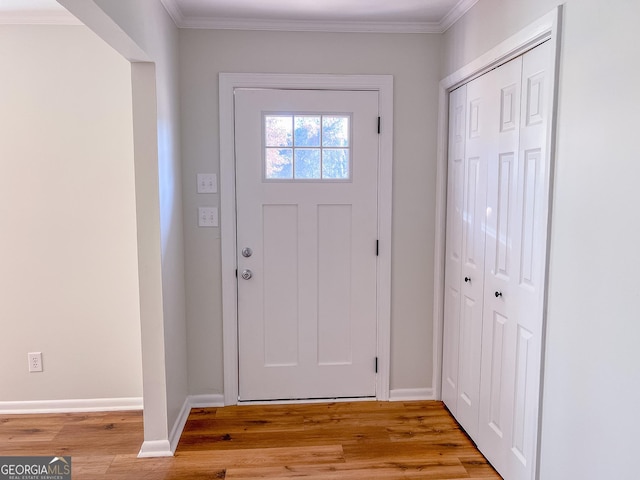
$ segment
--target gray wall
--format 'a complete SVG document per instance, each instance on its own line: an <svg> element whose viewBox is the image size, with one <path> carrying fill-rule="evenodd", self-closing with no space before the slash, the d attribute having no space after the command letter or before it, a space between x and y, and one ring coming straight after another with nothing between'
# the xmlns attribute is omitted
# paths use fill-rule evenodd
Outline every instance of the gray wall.
<svg viewBox="0 0 640 480"><path fill-rule="evenodd" d="M636 278L640 267L640 216L636 210L640 202L638 149L634 142L640 125L636 111L640 99L640 39L637 22L640 17L640 3L636 0L568 0L566 5L560 74L557 161L551 237L549 302L542 419L541 480L586 479L633 479L638 477L634 461L640 420L637 407L640 403L640 356L638 346L640 335L640 289ZM444 36L443 74L450 73L556 6L558 2L549 0L482 0Z"/></svg>
<svg viewBox="0 0 640 480"><path fill-rule="evenodd" d="M430 388L432 372L432 333L433 271L437 110L437 83L439 79L440 35L346 34L180 30L180 75L185 236L189 357L189 394L223 393L220 246L220 232L216 229L197 228L197 206L220 204L217 195L196 195L196 173L219 173L218 76L219 72L370 74L393 74L395 84L392 264L392 321L391 389Z"/></svg>

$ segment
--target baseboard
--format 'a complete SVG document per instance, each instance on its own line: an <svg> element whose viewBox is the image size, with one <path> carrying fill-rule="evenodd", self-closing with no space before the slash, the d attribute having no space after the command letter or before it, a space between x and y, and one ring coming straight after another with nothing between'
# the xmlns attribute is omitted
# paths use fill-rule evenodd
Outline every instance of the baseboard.
<svg viewBox="0 0 640 480"><path fill-rule="evenodd" d="M171 449L172 454L175 452L183 430L186 424L191 408L189 397L187 397L184 402L179 414L170 432L169 437L170 451Z"/></svg>
<svg viewBox="0 0 640 480"><path fill-rule="evenodd" d="M80 399L30 401L4 401L0 402L0 414L12 414L63 413L86 412L114 411L133 410L140 410L144 407L142 397L127 397L123 398Z"/></svg>
<svg viewBox="0 0 640 480"><path fill-rule="evenodd" d="M144 441L142 445L139 453L137 458L164 457L172 457L175 451L171 449L169 440L158 440L156 441Z"/></svg>
<svg viewBox="0 0 640 480"><path fill-rule="evenodd" d="M188 396L185 400L178 416L169 436L169 450L172 456L176 449L192 408L200 408L224 406L224 396L213 394L211 395L196 395ZM139 457L142 455L144 450L145 456L165 456L164 446L149 445L149 449L144 449L144 444L140 452ZM155 449L161 447L157 450Z"/></svg>
<svg viewBox="0 0 640 480"><path fill-rule="evenodd" d="M225 405L224 400L224 394L207 394L205 395L191 395L188 397L189 403L191 408L201 408L222 407Z"/></svg>
<svg viewBox="0 0 640 480"><path fill-rule="evenodd" d="M389 401L406 401L429 400L435 400L434 388L419 388L417 389L391 389L390 394Z"/></svg>

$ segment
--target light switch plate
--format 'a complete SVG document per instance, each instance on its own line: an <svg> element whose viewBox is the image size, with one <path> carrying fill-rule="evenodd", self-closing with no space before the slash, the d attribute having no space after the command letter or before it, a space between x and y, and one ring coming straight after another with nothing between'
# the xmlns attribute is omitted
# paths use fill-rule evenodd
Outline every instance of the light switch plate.
<svg viewBox="0 0 640 480"><path fill-rule="evenodd" d="M198 207L198 227L218 227L218 207Z"/></svg>
<svg viewBox="0 0 640 480"><path fill-rule="evenodd" d="M202 173L197 175L197 193L217 193L217 174L208 174Z"/></svg>

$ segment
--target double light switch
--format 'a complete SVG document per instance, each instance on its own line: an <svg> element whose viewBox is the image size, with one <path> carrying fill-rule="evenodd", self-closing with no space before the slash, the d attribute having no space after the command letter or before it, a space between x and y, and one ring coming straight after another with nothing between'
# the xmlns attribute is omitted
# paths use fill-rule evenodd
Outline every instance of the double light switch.
<svg viewBox="0 0 640 480"><path fill-rule="evenodd" d="M218 216L218 207L198 207L198 227L219 227ZM205 174L197 174L197 193L202 194L217 193L217 175L215 174L203 173Z"/></svg>

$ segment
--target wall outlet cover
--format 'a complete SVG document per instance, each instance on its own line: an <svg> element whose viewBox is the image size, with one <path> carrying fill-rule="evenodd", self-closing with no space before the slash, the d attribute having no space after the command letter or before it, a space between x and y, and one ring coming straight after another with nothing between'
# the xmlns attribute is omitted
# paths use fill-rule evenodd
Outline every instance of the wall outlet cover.
<svg viewBox="0 0 640 480"><path fill-rule="evenodd" d="M42 352L29 352L28 355L29 368L29 372L43 372L42 357Z"/></svg>

